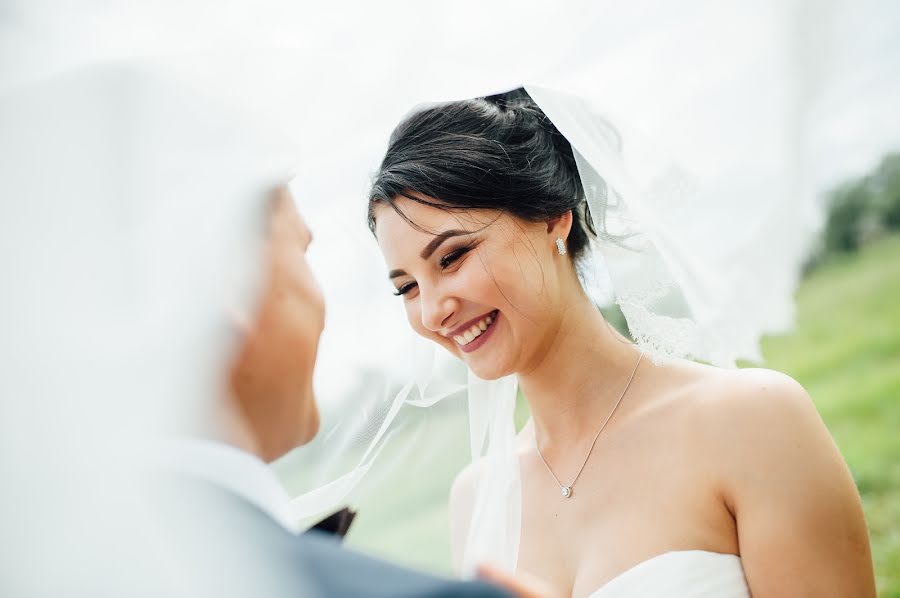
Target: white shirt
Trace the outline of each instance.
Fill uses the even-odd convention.
[[[289,495],[268,465],[256,456],[224,443],[200,438],[181,439],[167,449],[166,460],[169,467],[187,475],[203,480],[222,488],[246,500],[269,515],[283,527],[294,534],[300,531],[299,523],[292,514]]]

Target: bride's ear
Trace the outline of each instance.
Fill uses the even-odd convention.
[[[573,222],[573,218],[572,209],[567,211],[547,221],[547,233],[553,243],[558,238],[567,241]]]

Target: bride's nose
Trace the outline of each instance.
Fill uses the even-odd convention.
[[[444,329],[446,324],[452,322],[452,317],[457,309],[459,304],[456,298],[442,292],[438,289],[431,289],[430,292],[420,287],[420,304],[422,324],[425,328],[433,332],[439,332]]]

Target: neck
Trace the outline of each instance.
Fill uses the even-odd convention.
[[[612,328],[583,292],[578,292],[575,299],[565,311],[545,350],[531,367],[518,375],[519,385],[530,407],[538,443],[545,454],[563,452],[590,442],[621,396],[640,355],[640,350]]]

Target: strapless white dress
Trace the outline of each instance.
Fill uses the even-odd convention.
[[[634,598],[638,597],[699,598],[751,598],[739,556],[700,550],[667,552],[642,562],[617,576],[589,596],[589,598]]]

